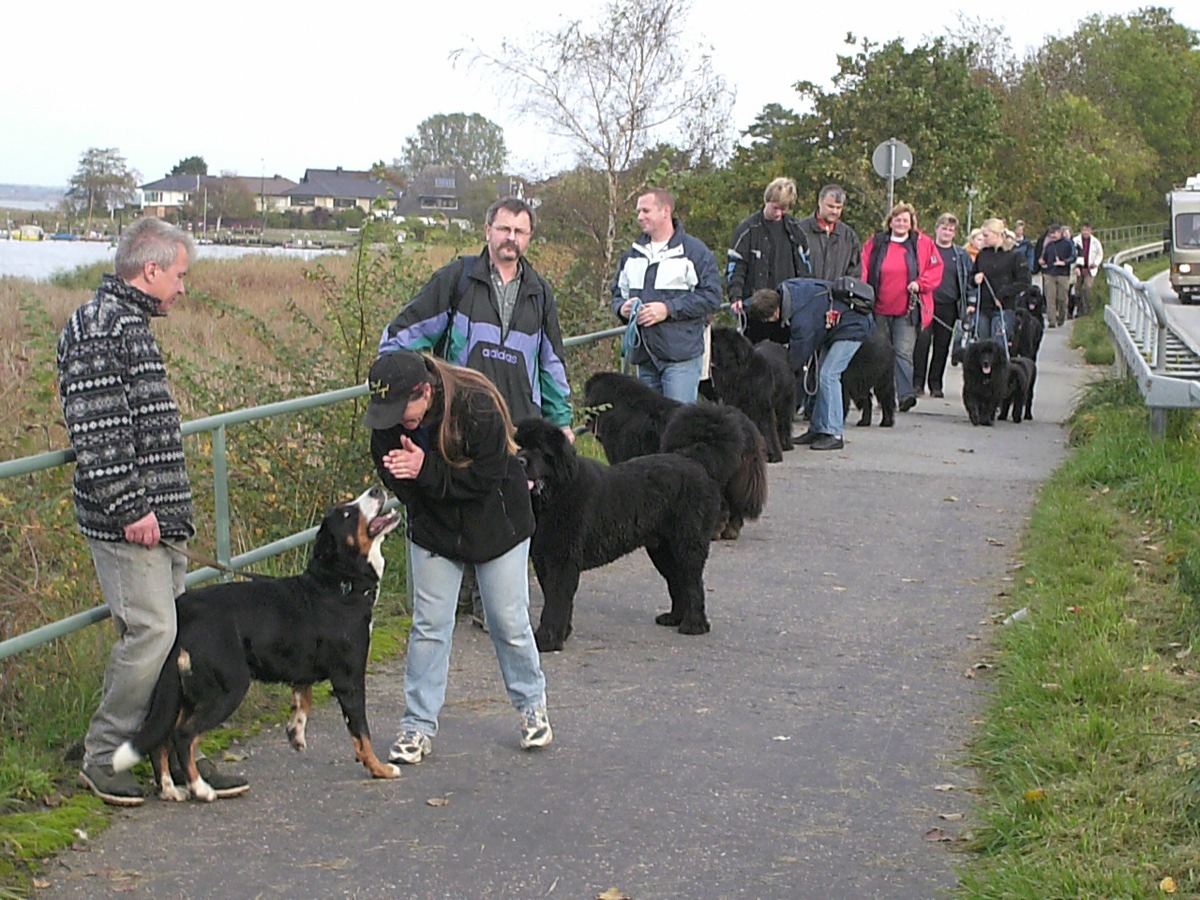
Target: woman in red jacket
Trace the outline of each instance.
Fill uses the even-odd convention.
[[[917,399],[913,383],[913,355],[918,332],[932,323],[933,309],[933,291],[941,281],[942,259],[933,240],[917,230],[917,213],[912,205],[902,202],[893,207],[884,222],[884,230],[873,235],[863,247],[863,280],[871,284],[876,293],[875,317],[877,326],[888,334],[896,354],[895,367],[896,392],[901,413],[916,406]]]

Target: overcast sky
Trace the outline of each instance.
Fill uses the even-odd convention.
[[[88,147],[116,147],[145,182],[161,178],[183,157],[202,155],[213,175],[226,170],[245,176],[278,174],[298,181],[306,168],[364,169],[377,160],[392,161],[422,119],[440,113],[480,113],[505,128],[512,169],[523,174],[547,174],[571,165],[571,155],[548,144],[535,122],[518,122],[505,100],[510,87],[486,70],[452,66],[447,56],[458,47],[496,47],[502,38],[558,29],[568,18],[589,16],[597,2],[558,0],[556,12],[534,12],[542,4],[513,5],[464,0],[440,3],[369,0],[312,7],[271,2],[154,3],[130,0],[115,4],[62,0],[56,3],[25,3],[1,40],[4,77],[0,82],[0,183],[65,185]],[[714,67],[737,90],[734,133],[743,131],[767,102],[796,108],[793,84],[804,79],[827,86],[848,30],[880,44],[899,34],[909,47],[958,25],[957,12],[1004,26],[1019,57],[1049,36],[1065,36],[1076,28],[1083,6],[999,3],[947,4],[937,17],[910,3],[791,3],[743,8],[724,0],[693,0],[687,28],[699,46],[712,45]],[[1087,10],[1103,16],[1133,12],[1138,5],[1097,0]],[[1175,21],[1200,30],[1200,3],[1174,9]]]

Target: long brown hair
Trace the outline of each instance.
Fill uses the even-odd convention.
[[[453,401],[457,398],[465,399],[472,393],[484,393],[491,397],[501,415],[504,424],[506,444],[509,453],[515,453],[518,448],[513,438],[514,428],[506,402],[493,383],[483,375],[475,370],[451,364],[427,353],[421,353],[432,376],[434,393],[430,404],[441,403],[441,420],[437,435],[437,449],[451,467],[464,468],[472,461],[464,453],[462,425],[451,413]]]

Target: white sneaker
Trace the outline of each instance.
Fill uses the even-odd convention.
[[[545,708],[531,708],[521,712],[522,722],[521,726],[520,745],[522,749],[535,749],[545,747],[553,741],[553,734]]]
[[[425,756],[432,754],[432,747],[430,737],[424,733],[416,731],[405,731],[400,733],[390,750],[388,759],[390,763],[418,764]]]

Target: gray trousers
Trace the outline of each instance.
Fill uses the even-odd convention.
[[[152,692],[176,636],[175,598],[183,592],[188,560],[161,543],[152,549],[125,542],[87,541],[105,600],[118,634],[105,673],[101,701],[91,720],[84,744],[84,766],[108,765],[115,750],[138,730],[148,710]],[[176,546],[186,547],[186,541],[170,541]]]

